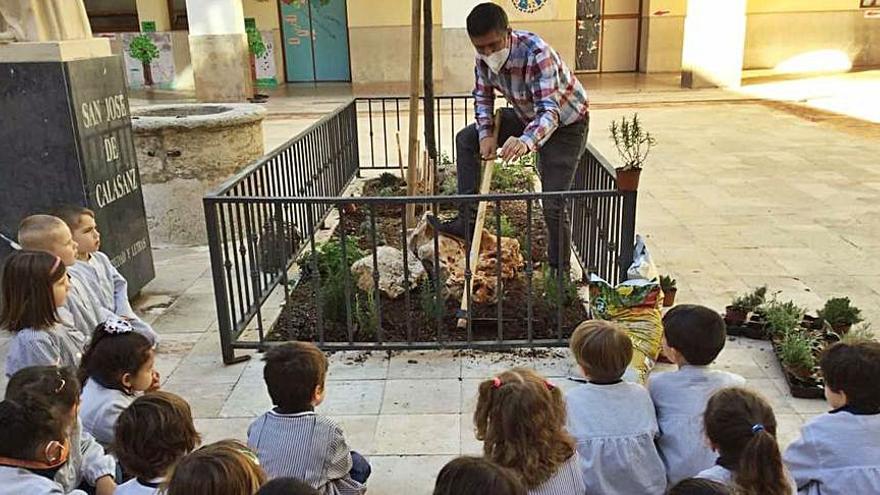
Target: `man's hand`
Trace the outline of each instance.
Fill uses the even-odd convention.
[[[497,149],[497,141],[494,136],[490,136],[480,140],[480,155],[483,160],[491,160],[496,157]]]
[[[529,152],[528,146],[518,137],[511,137],[505,142],[500,155],[503,160],[508,161],[515,160],[523,156]]]

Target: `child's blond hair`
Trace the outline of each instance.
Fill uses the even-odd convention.
[[[602,382],[612,382],[621,378],[632,360],[633,352],[633,346],[630,337],[617,325],[609,321],[597,320],[590,320],[582,323],[576,328],[570,339],[570,348],[577,361],[591,380]]]

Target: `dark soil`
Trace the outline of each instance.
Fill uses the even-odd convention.
[[[379,300],[381,308],[381,329],[360,329],[354,314],[352,314],[351,340],[358,342],[376,342],[380,333],[383,341],[397,342],[416,341],[467,341],[467,332],[456,328],[459,299],[448,298],[439,324],[422,309],[420,287],[410,292],[408,304],[406,294],[393,300],[382,295]],[[349,340],[349,329],[346,321],[331,321],[323,317],[320,326],[313,280],[303,280],[296,287],[269,335],[268,340],[319,340],[319,328],[323,328],[324,340],[330,342],[344,342]],[[505,340],[528,339],[528,284],[525,274],[521,273],[517,279],[506,282],[501,296],[503,336]],[[402,205],[379,205],[372,206],[376,229],[376,245],[386,245],[402,249],[404,244],[402,225],[404,210]],[[547,339],[559,337],[557,308],[543,296],[536,276],[532,284],[532,339]],[[371,209],[362,207],[345,213],[339,228],[343,228],[347,236],[357,236],[359,247],[365,252],[371,252],[373,244]],[[497,340],[497,304],[475,305],[472,323],[472,340]],[[543,216],[539,202],[532,202],[531,249],[535,273],[539,272],[546,257],[546,234]],[[502,214],[507,217],[521,245],[526,262],[527,205],[525,201],[503,202]],[[568,337],[577,325],[589,317],[580,301],[561,308],[561,337]],[[384,184],[380,178],[369,181],[364,186],[364,197],[405,195],[405,187],[401,181],[392,184],[389,176]],[[454,204],[440,205],[441,216],[455,211]],[[490,214],[485,227],[494,233],[496,226]],[[354,296],[355,288],[352,280],[352,313],[355,306]],[[433,268],[426,265],[430,277]],[[495,208],[490,203],[490,212]]]

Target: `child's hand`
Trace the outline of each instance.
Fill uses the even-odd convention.
[[[160,389],[160,376],[159,372],[154,370],[153,372],[151,385],[145,392],[152,392],[156,391]]]

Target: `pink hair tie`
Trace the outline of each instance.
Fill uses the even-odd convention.
[[[502,382],[500,378],[498,377],[494,377],[493,380],[493,388],[496,389],[500,388],[502,386]]]
[[[56,255],[54,263],[51,268],[49,272],[50,275],[54,273],[58,268],[61,262],[61,258],[57,256]]]
[[[552,390],[556,388],[554,384],[548,380],[545,380],[545,384],[548,389],[548,390]]]

